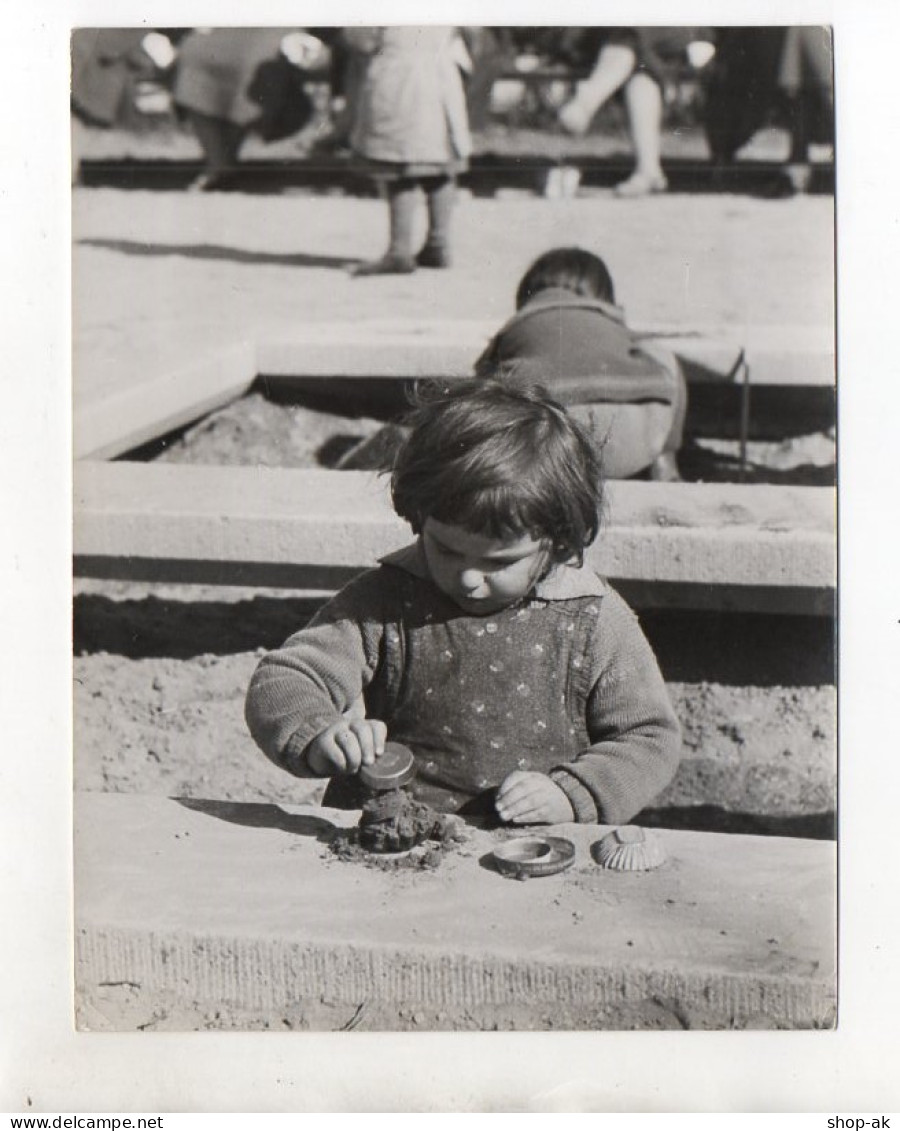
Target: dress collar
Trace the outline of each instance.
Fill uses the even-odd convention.
[[[543,601],[568,600],[592,596],[602,597],[606,591],[605,582],[587,565],[577,566],[563,563],[558,565],[544,578],[536,583],[532,596]],[[380,564],[398,568],[422,580],[431,581],[425,562],[421,539],[412,543],[379,559]]]

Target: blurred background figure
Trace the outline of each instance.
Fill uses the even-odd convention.
[[[72,30],[71,45],[72,172],[73,181],[77,180],[80,161],[80,129],[83,124],[106,129],[118,123],[128,112],[136,99],[138,87],[142,80],[157,79],[170,68],[175,57],[175,51],[170,38],[159,31],[149,31],[144,28],[95,28]]]
[[[636,196],[665,191],[668,185],[661,163],[661,148],[663,109],[666,90],[685,67],[700,69],[708,63],[715,51],[711,29],[677,27],[607,28],[590,76],[578,83],[573,98],[559,109],[559,123],[566,132],[576,136],[586,134],[597,111],[617,92],[622,91],[635,159],[634,173],[616,188],[617,195]]]
[[[308,147],[308,154],[335,154],[350,155],[350,136],[352,131],[358,94],[366,70],[366,55],[353,49],[342,28],[328,28],[316,27],[313,32],[326,43],[330,52],[330,63],[327,74],[328,86],[327,110],[315,124],[314,136]]]
[[[495,82],[515,65],[516,47],[512,28],[466,26],[459,29],[471,60],[471,69],[463,73],[470,129],[480,132],[489,125],[492,93]]]
[[[789,132],[788,172],[795,189],[803,189],[809,176],[810,144],[832,144],[834,107],[832,42],[828,28],[815,26],[787,27],[726,27],[718,30],[716,57],[709,70],[706,86],[705,129],[714,164],[724,165],[733,162],[739,150],[746,145],[757,131],[773,119],[782,121]]]
[[[354,273],[359,276],[412,273],[418,267],[445,268],[450,265],[450,224],[454,205],[457,174],[465,168],[472,148],[462,74],[472,67],[463,39],[456,28],[436,26],[346,28],[344,35],[349,45],[365,59],[365,68],[353,99],[352,150],[365,161],[366,171],[383,185],[389,209],[389,245],[380,259],[358,265]],[[424,193],[427,206],[427,231],[423,245],[416,247],[416,216],[419,194]]]
[[[691,28],[525,27],[468,27],[455,28],[77,28],[72,35],[72,127],[73,180],[79,176],[80,157],[106,159],[114,152],[141,157],[170,142],[172,156],[191,161],[199,140],[204,166],[192,186],[196,191],[228,187],[249,137],[251,159],[267,144],[291,138],[278,156],[339,169],[355,151],[392,203],[404,164],[415,196],[425,188],[437,222],[427,259],[450,261],[442,218],[449,218],[455,174],[465,166],[473,130],[481,156],[504,162],[522,152],[557,159],[543,188],[547,197],[577,192],[585,149],[573,146],[571,165],[559,164],[559,129],[578,136],[590,130],[600,157],[619,152],[624,129],[634,155],[634,172],[615,189],[622,196],[638,196],[667,189],[660,151],[702,162],[708,147],[715,176],[740,159],[783,162],[786,175],[770,181],[770,188],[806,188],[817,162],[830,160],[820,149],[834,147],[832,49],[829,28],[816,26]],[[396,138],[387,146],[383,120],[380,139],[370,138],[375,98],[382,120],[397,94],[400,59],[413,75],[417,56],[422,70],[400,98],[406,122],[394,121],[394,133],[417,138],[418,151],[397,155]],[[420,149],[424,128],[409,124],[433,111],[431,138],[443,140],[438,154]],[[449,54],[425,44],[426,37],[450,33]],[[404,268],[424,249],[413,247]]]
[[[173,93],[175,104],[186,117],[204,152],[204,169],[190,187],[195,191],[211,191],[224,186],[238,164],[240,147],[251,130],[266,141],[280,140],[297,132],[312,118],[314,107],[305,87],[311,73],[326,71],[331,62],[328,48],[320,36],[289,28],[192,29],[179,45]]]

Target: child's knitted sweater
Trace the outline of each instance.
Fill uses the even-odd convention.
[[[619,596],[587,568],[557,567],[524,601],[486,617],[465,614],[430,581],[418,542],[385,558],[379,567],[361,575],[318,612],[308,626],[261,660],[249,688],[245,715],[252,735],[270,759],[298,776],[312,776],[304,758],[308,743],[363,697],[367,716],[385,721],[390,739],[409,745],[417,757],[416,797],[444,810],[464,809],[491,792],[515,769],[547,773],[567,795],[579,822],[624,823],[650,802],[673,777],[678,761],[680,732],[657,663],[633,613]],[[346,779],[334,777],[324,800],[331,804],[350,803]]]

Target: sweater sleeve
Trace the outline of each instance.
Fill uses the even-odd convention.
[[[263,656],[254,673],[246,696],[245,716],[249,732],[268,758],[298,777],[314,777],[303,755],[311,740],[339,718],[356,702],[373,679],[381,662],[384,637],[386,594],[382,570],[372,570],[355,580],[322,608],[305,628],[292,635],[282,647]]]
[[[587,728],[591,743],[573,762],[555,768],[550,775],[570,799],[578,821],[624,824],[654,799],[673,778],[679,762],[681,734],[656,658],[632,611],[612,589],[602,599],[595,632],[590,690],[587,701]]]

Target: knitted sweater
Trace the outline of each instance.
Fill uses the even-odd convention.
[[[311,740],[363,700],[367,716],[385,721],[390,739],[409,745],[416,757],[415,797],[445,811],[485,812],[484,802],[508,774],[517,769],[544,772],[568,795],[578,822],[625,823],[653,799],[675,775],[681,736],[657,663],[631,609],[587,567],[558,566],[524,601],[484,617],[465,614],[430,581],[419,542],[385,557],[378,568],[363,573],[318,612],[309,625],[261,660],[249,686],[246,719],[255,741],[274,762],[299,777],[313,776],[304,755]],[[324,800],[328,804],[358,805],[347,778],[333,777]]]

